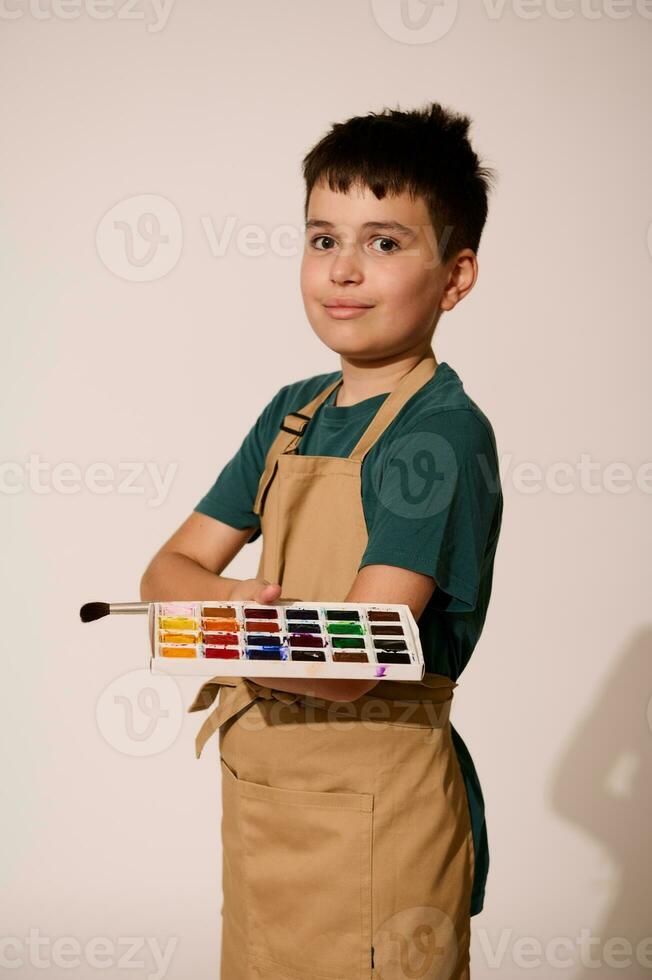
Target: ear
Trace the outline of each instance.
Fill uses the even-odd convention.
[[[475,252],[470,249],[463,249],[450,260],[450,268],[440,305],[441,309],[447,311],[451,310],[470,292],[478,278],[478,264]]]

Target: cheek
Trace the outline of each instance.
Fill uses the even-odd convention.
[[[319,271],[315,264],[314,260],[308,257],[304,257],[301,264],[300,273],[300,285],[301,289],[304,294],[309,294],[314,291],[320,279],[319,275]]]
[[[413,265],[406,264],[386,271],[379,283],[379,292],[388,308],[405,310],[409,308],[418,306],[424,293],[425,279],[422,272]]]

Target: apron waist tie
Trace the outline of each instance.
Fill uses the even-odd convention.
[[[212,704],[221,688],[227,689],[221,696],[218,704],[206,718],[195,738],[196,759],[200,757],[203,748],[208,740],[221,726],[258,699],[268,700],[274,698],[289,704],[295,702],[299,695],[262,686],[246,677],[216,677],[203,684],[187,712],[203,711]]]
[[[349,716],[364,716],[370,702],[379,700],[385,703],[389,716],[386,720],[397,722],[408,720],[418,726],[443,727],[448,721],[454,689],[458,683],[443,675],[426,674],[421,682],[380,681],[371,692],[350,702],[336,702],[345,705]],[[220,697],[219,703],[205,719],[195,738],[196,758],[199,758],[208,739],[223,725],[258,699],[270,700],[274,699],[289,704],[299,701],[313,708],[331,711],[333,702],[263,686],[246,677],[215,677],[203,684],[187,712],[204,710],[212,705],[221,688],[227,689]]]

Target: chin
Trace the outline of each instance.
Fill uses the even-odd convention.
[[[324,345],[340,356],[351,360],[356,359],[361,361],[368,360],[376,361],[393,356],[396,352],[401,350],[401,345],[396,340],[392,342],[374,332],[356,335],[338,336],[336,331],[315,330],[315,334]]]
[[[333,324],[315,326],[315,324],[311,324],[314,333],[323,344],[336,353],[345,356],[364,356],[365,354],[378,356],[379,337],[376,331],[361,328],[356,321],[347,322],[341,321]]]
[[[350,358],[369,358],[382,356],[382,351],[380,351],[368,340],[361,339],[348,341],[318,334],[318,336],[322,343],[335,353],[343,357]]]

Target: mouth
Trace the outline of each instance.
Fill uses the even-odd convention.
[[[326,302],[325,307],[330,309],[335,308],[363,308],[365,309],[372,308],[373,304],[369,304],[351,297],[339,297]]]
[[[323,304],[326,311],[331,318],[339,320],[361,317],[371,309],[373,308],[373,304],[368,304],[362,301],[352,297],[339,297],[330,300]]]
[[[332,318],[339,319],[348,319],[362,316],[370,311],[374,307],[355,305],[325,305],[325,310]]]

